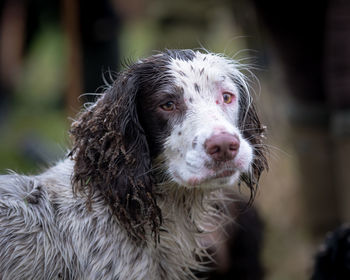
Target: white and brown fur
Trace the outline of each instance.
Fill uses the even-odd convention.
[[[232,189],[243,181],[254,193],[261,173],[267,166],[262,142],[263,130],[255,110],[244,75],[239,70],[239,64],[223,56],[205,52],[186,50],[168,50],[132,64],[117,76],[116,80],[95,103],[79,115],[71,129],[73,144],[69,157],[38,176],[5,175],[0,177],[0,279],[197,279],[194,272],[205,269],[200,258],[205,255],[205,235],[220,226],[224,219],[220,206],[220,201],[226,201],[222,189]],[[218,156],[215,146],[213,151],[208,147],[218,136],[220,141],[224,138],[234,142],[226,152]]]

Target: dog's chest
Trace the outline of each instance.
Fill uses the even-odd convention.
[[[143,244],[139,244],[132,240],[126,230],[106,215],[102,215],[98,218],[93,216],[80,219],[81,224],[73,223],[61,229],[68,237],[70,231],[72,234],[70,239],[71,247],[73,252],[66,252],[66,258],[74,252],[77,254],[72,265],[75,267],[80,267],[81,275],[81,279],[120,279],[137,280],[146,279],[163,280],[188,279],[188,274],[190,270],[195,268],[196,262],[194,256],[194,239],[187,237],[188,234],[181,225],[176,226],[171,222],[165,221],[164,224],[168,229],[160,234],[160,242],[156,245],[150,233],[149,240]]]

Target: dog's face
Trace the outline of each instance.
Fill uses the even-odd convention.
[[[243,136],[239,127],[239,112],[248,108],[241,108],[240,99],[248,97],[241,95],[240,89],[244,80],[233,62],[218,55],[196,52],[189,56],[170,57],[166,66],[167,82],[158,87],[152,92],[148,92],[141,105],[142,117],[150,142],[157,142],[159,159],[167,168],[163,168],[172,180],[182,186],[191,187],[231,187],[240,177],[241,173],[248,172],[253,161],[253,147]]]
[[[144,224],[146,219],[154,232],[158,231],[161,220],[160,210],[157,206],[154,190],[155,183],[166,183],[169,179],[184,187],[208,189],[220,187],[231,187],[237,180],[245,182],[254,194],[260,174],[267,166],[262,140],[263,129],[252,102],[244,76],[239,72],[235,62],[220,55],[183,50],[170,50],[139,61],[120,73],[115,81],[95,104],[81,114],[77,121],[73,123],[71,131],[74,143],[71,154],[75,162],[73,178],[73,185],[75,190],[88,195],[90,203],[95,193],[102,194],[113,212],[136,237],[144,236]]]

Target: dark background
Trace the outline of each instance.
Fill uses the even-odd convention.
[[[103,77],[109,82],[125,62],[132,61],[166,48],[204,48],[209,51],[222,53],[250,66],[255,76],[251,76],[252,94],[258,105],[263,121],[267,126],[267,144],[270,150],[270,171],[263,174],[259,191],[255,203],[265,223],[264,248],[261,256],[266,270],[266,280],[309,279],[316,250],[327,231],[350,219],[349,199],[350,137],[349,95],[350,43],[350,5],[343,1],[280,1],[208,0],[198,1],[149,0],[80,1],[0,0],[0,173],[6,173],[8,169],[27,174],[39,172],[67,154],[70,144],[68,132],[71,120],[83,105],[94,100],[92,93],[102,93],[104,84]]]

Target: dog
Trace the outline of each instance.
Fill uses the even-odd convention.
[[[267,168],[266,153],[263,142],[265,129],[260,122],[252,98],[246,76],[240,71],[245,67],[225,56],[204,51],[180,50],[167,50],[136,62],[118,74],[115,80],[97,101],[80,113],[71,126],[72,147],[67,158],[37,176],[24,176],[13,173],[0,176],[0,279],[196,279],[196,271],[206,270],[203,260],[206,255],[206,234],[211,234],[226,221],[224,207],[225,195],[222,190],[233,189],[236,184],[245,183],[250,189],[253,198],[262,171]]]

